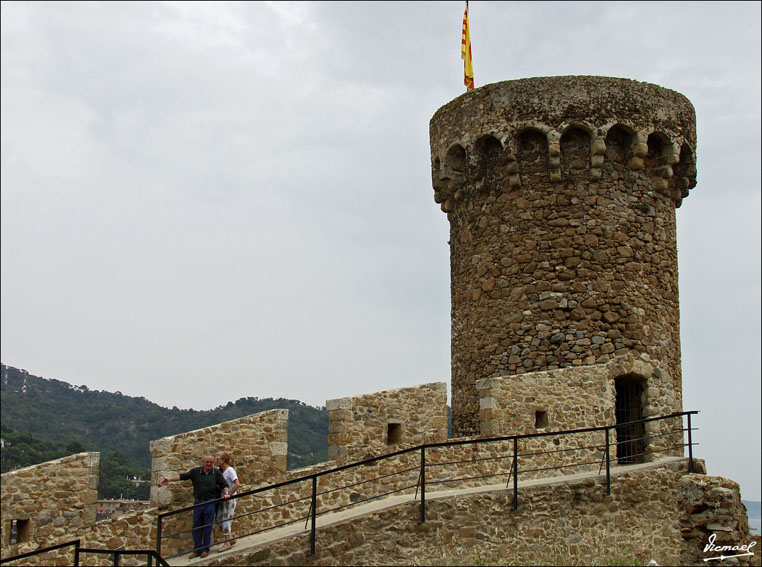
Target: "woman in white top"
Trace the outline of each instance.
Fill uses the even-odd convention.
[[[237,499],[231,499],[220,504],[217,515],[217,522],[221,525],[225,538],[225,543],[220,547],[219,552],[225,551],[231,548],[236,542],[232,537],[232,521],[237,501]],[[221,471],[230,491],[230,496],[234,496],[239,488],[240,484],[235,469],[231,466],[232,462],[232,457],[229,452],[224,452],[217,456],[217,466]]]

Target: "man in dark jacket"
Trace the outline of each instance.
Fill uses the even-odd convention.
[[[158,484],[163,487],[172,481],[191,480],[193,485],[195,507],[193,511],[193,528],[194,550],[188,558],[205,557],[209,554],[212,530],[215,518],[215,505],[211,502],[219,497],[218,490],[222,492],[224,498],[229,498],[229,489],[227,483],[219,469],[214,468],[214,458],[210,453],[202,458],[202,466],[194,468],[175,477],[166,477]]]

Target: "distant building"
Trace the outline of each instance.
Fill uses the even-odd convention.
[[[137,511],[146,509],[150,507],[150,501],[119,499],[97,500],[97,509],[96,520],[102,520],[108,518],[121,516],[132,511]]]
[[[131,482],[137,486],[140,484],[149,484],[152,482],[149,480],[142,480],[142,479],[138,477],[133,475],[133,476],[128,475],[125,479]]]

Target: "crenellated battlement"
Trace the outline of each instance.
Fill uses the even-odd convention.
[[[695,152],[695,118],[692,104],[680,94],[657,86],[630,80],[601,77],[546,77],[496,83],[463,95],[440,109],[431,120],[432,177],[436,201],[447,214],[473,191],[494,192],[515,191],[536,181],[552,184],[594,182],[629,173],[632,180],[639,174],[644,174],[648,188],[671,199],[677,208],[696,183]]]

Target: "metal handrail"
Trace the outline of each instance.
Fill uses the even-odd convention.
[[[52,546],[13,556],[0,559],[0,564],[7,563],[51,551],[71,546],[74,546],[75,558],[74,564],[78,565],[80,546],[80,540],[78,539]]]
[[[471,444],[481,444],[508,441],[513,441],[513,454],[507,454],[504,458],[513,457],[509,479],[513,477],[513,507],[515,511],[518,506],[518,457],[531,456],[553,452],[590,449],[602,450],[606,468],[606,480],[607,494],[610,494],[611,479],[610,466],[611,462],[609,432],[623,427],[641,423],[646,423],[687,416],[688,427],[674,430],[667,434],[688,431],[688,442],[652,452],[660,452],[688,446],[689,452],[689,472],[693,472],[692,435],[691,416],[700,413],[694,410],[647,418],[617,424],[558,431],[552,431],[485,438],[469,438],[422,444],[302,476],[297,478],[272,484],[236,494],[228,499],[246,497],[308,481],[312,483],[312,494],[299,500],[311,499],[310,511],[305,518],[312,523],[310,531],[310,553],[314,556],[315,548],[317,505],[317,496],[371,481],[364,481],[323,492],[317,492],[317,482],[319,478],[391,458],[415,452],[420,452],[420,472],[417,484],[332,509],[319,512],[325,513],[415,487],[417,496],[420,485],[421,505],[420,522],[425,523],[426,485],[484,478],[495,475],[444,480],[426,480],[426,468],[445,463],[433,463],[427,465],[425,453],[427,449],[432,449]],[[518,441],[552,436],[557,437],[601,431],[605,433],[605,444],[601,446],[589,446],[535,453],[518,453]],[[162,523],[165,518],[195,509],[202,504],[198,504],[158,514],[156,550],[160,554],[162,539]],[[525,470],[521,472],[548,470],[594,464],[599,461],[593,461],[569,465]],[[617,441],[617,445],[665,435],[661,434],[622,441]],[[204,502],[204,506],[227,500],[224,498]],[[260,533],[281,526],[275,525],[256,532]],[[392,474],[401,474],[415,469],[407,468]],[[451,464],[472,461],[453,461]],[[647,452],[629,457],[642,456]],[[293,524],[293,521],[281,525]]]
[[[118,550],[105,549],[87,548],[81,547],[81,540],[77,539],[59,544],[35,550],[21,554],[0,559],[0,564],[8,563],[64,548],[70,546],[74,546],[74,560],[72,563],[75,567],[79,566],[82,553],[90,553],[106,555],[113,555],[113,566],[118,567],[120,563],[120,559],[122,555],[145,555],[147,559],[147,566],[152,567],[154,559],[159,567],[170,567],[168,563],[154,549],[138,550],[116,549]]]

